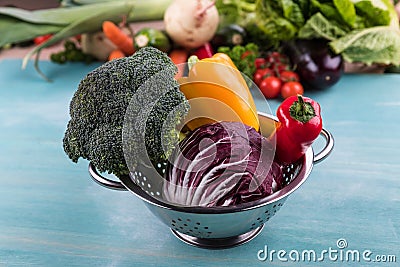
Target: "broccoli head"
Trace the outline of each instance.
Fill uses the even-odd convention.
[[[81,157],[92,162],[99,171],[112,173],[117,176],[129,174],[129,169],[126,163],[124,152],[123,131],[126,112],[129,123],[134,118],[142,118],[133,124],[127,123],[134,129],[129,129],[129,152],[134,153],[135,149],[144,143],[151,162],[154,163],[167,158],[170,152],[178,141],[178,133],[176,127],[187,113],[189,109],[188,101],[180,91],[178,83],[174,78],[177,68],[166,54],[153,47],[143,47],[131,56],[107,62],[89,73],[81,81],[70,103],[70,119],[63,140],[64,151],[74,163]],[[132,156],[137,164],[136,154]]]

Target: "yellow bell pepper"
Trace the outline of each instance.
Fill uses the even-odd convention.
[[[180,84],[180,89],[188,100],[191,107],[186,120],[186,125],[192,130],[202,125],[218,121],[238,121],[259,130],[259,122],[255,104],[247,84],[240,72],[232,61],[229,56],[223,53],[217,53],[212,57],[203,59],[196,62],[191,66],[187,77],[183,77],[178,80]]]

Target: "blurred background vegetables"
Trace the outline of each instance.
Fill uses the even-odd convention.
[[[66,40],[64,43],[64,50],[51,54],[50,59],[51,61],[56,63],[63,64],[67,62],[84,62],[88,64],[96,60],[92,55],[84,53],[76,44],[73,40]]]
[[[222,46],[218,48],[218,52],[227,54],[232,60],[236,66],[240,71],[246,75],[251,78],[256,70],[255,61],[259,54],[259,50],[258,46],[253,43],[249,43],[244,46],[240,45],[236,45],[232,47],[226,46]]]
[[[79,35],[81,36],[79,44],[81,47],[82,51],[93,56],[99,61],[107,61],[110,53],[115,50],[119,50],[117,46],[110,40],[109,40],[101,30],[97,32],[90,33],[86,33]]]
[[[120,0],[101,0],[91,1],[87,0],[85,1],[69,1],[58,8],[29,11],[17,8],[5,7],[0,7],[0,27],[2,34],[0,41],[0,47],[8,43],[12,43],[26,40],[30,40],[38,36],[64,31],[62,38],[69,37],[66,31],[70,28],[81,28],[75,30],[81,33],[100,31],[104,20],[109,20],[120,23],[122,15],[126,15],[127,22],[158,20],[162,19],[166,7],[170,4],[171,0],[149,0],[147,1],[133,0],[124,1]],[[97,17],[97,20],[93,19]]]
[[[329,41],[328,46],[337,54],[341,54],[344,59],[349,62],[361,62],[367,64],[378,63],[400,65],[400,41],[399,20],[393,5],[389,0],[367,0],[363,1],[349,0],[336,1],[332,0],[322,1],[288,0],[282,1],[260,0],[218,0],[216,4],[220,13],[221,22],[225,24],[236,23],[247,29],[249,41],[257,43],[262,49],[278,48],[281,42],[296,39],[309,39],[322,38]]]
[[[135,49],[139,49],[146,46],[150,46],[155,47],[164,52],[169,52],[171,45],[169,40],[166,34],[160,30],[152,28],[145,27],[136,32],[134,38],[134,45]]]
[[[132,55],[134,52],[134,46],[132,37],[127,34],[121,29],[111,21],[104,21],[102,24],[102,28],[103,32],[108,39],[123,53],[127,55]]]
[[[303,95],[304,91],[303,85],[300,82],[300,77],[295,71],[296,65],[292,66],[289,57],[285,54],[275,51],[270,51],[265,56],[256,58],[255,62],[256,70],[253,76],[253,80],[265,97],[268,99],[276,98],[280,96],[284,99],[290,96],[295,96],[299,94]]]
[[[341,55],[335,54],[331,51],[327,45],[328,41],[324,39],[314,39],[310,40],[304,39],[298,39],[287,42],[283,46],[283,51],[288,56],[295,68],[300,78],[308,88],[317,89],[324,89],[329,87],[338,82],[343,72],[344,66],[343,60]]]
[[[199,47],[193,51],[193,55],[197,56],[199,60],[200,59],[209,58],[213,56],[214,54],[214,50],[212,46],[209,42],[206,42],[206,43]]]
[[[164,16],[164,24],[166,32],[175,43],[185,48],[191,49],[196,48],[211,40],[217,30],[219,23],[219,16],[218,11],[214,4],[215,1],[209,0],[174,0],[165,11]]]
[[[32,39],[36,37],[51,33],[54,34],[51,38],[32,49],[25,57],[23,61],[23,68],[25,68],[30,58],[35,55],[37,57],[41,50],[46,47],[79,34],[100,31],[102,26],[102,21],[109,20],[117,23],[121,21],[121,16],[125,15],[127,22],[154,20],[158,20],[162,19],[165,9],[172,2],[169,0],[152,0],[142,1],[138,0],[122,1],[119,0],[113,1],[108,0],[96,1],[83,0],[85,1],[67,1],[63,2],[61,7],[49,9],[30,11],[17,8],[7,7],[0,8],[0,28],[2,35],[0,41],[0,48],[6,44],[19,42]],[[35,67],[41,73],[39,69],[37,60],[35,60]]]
[[[241,45],[247,43],[246,36],[246,32],[243,27],[240,26],[236,24],[231,24],[220,27],[214,36],[211,41],[211,45],[212,45],[214,50],[215,50],[219,49],[217,48],[223,46],[232,47],[236,45]]]
[[[37,44],[23,59],[23,69],[32,57],[36,56],[34,65],[40,73],[37,60],[42,49],[60,42],[73,41],[76,47],[76,51],[69,53],[78,55],[77,51],[100,61],[105,61],[131,55],[138,49],[145,46],[152,46],[170,54],[176,64],[183,63],[183,59],[195,55],[200,59],[212,57],[217,52],[225,53],[232,59],[239,71],[252,78],[267,98],[287,97],[295,92],[302,92],[309,89],[322,89],[329,88],[337,82],[348,65],[350,70],[367,69],[390,72],[397,72],[400,65],[400,37],[399,20],[393,3],[388,0],[216,0],[150,0],[146,1],[132,0],[62,0],[59,8],[31,11],[14,8],[0,8],[1,47],[17,43],[21,45]],[[53,55],[54,62],[65,62],[66,49]],[[159,22],[159,27],[145,26],[134,28],[135,22],[151,22]],[[279,53],[282,57],[277,62],[265,64],[266,59],[272,59],[271,52]],[[285,74],[281,77],[284,70],[294,73],[299,77],[293,80],[286,80]],[[107,25],[113,27],[112,33],[119,33],[113,36],[103,27],[105,20]],[[87,62],[89,57],[76,56],[71,58],[75,61],[81,60]],[[288,62],[280,61],[287,56]]]

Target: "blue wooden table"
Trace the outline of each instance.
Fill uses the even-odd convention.
[[[347,74],[333,87],[325,91],[306,93],[321,104],[325,128],[335,136],[335,150],[326,160],[316,165],[306,183],[291,195],[278,213],[267,222],[261,234],[249,243],[226,250],[207,250],[190,246],[176,239],[167,228],[151,214],[140,200],[130,193],[113,191],[100,187],[90,179],[87,169],[88,162],[82,160],[77,164],[72,163],[63,152],[62,140],[68,118],[69,102],[81,78],[98,65],[69,64],[60,66],[47,62],[40,62],[42,70],[54,80],[51,84],[39,78],[31,66],[22,72],[20,60],[2,60],[0,64],[0,266],[232,266],[310,266],[400,266],[400,75]],[[275,111],[280,101],[270,101],[271,110]]]

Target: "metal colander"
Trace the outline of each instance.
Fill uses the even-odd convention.
[[[128,190],[141,199],[150,211],[159,219],[170,228],[173,234],[181,240],[191,245],[206,248],[226,248],[242,244],[251,240],[260,233],[265,223],[282,207],[288,196],[303,184],[310,174],[314,164],[326,158],[333,149],[334,141],[332,135],[327,130],[323,129],[321,135],[326,141],[324,148],[318,154],[314,155],[313,149],[309,148],[306,153],[297,163],[283,166],[284,188],[263,199],[233,206],[221,207],[192,207],[178,206],[162,201],[159,197],[162,193],[162,184],[153,184],[154,179],[147,178],[155,171],[148,168],[138,168],[128,176],[119,177],[120,181],[111,180],[100,175],[93,165],[89,163],[89,173],[96,182],[105,187],[118,190]],[[266,114],[259,113],[261,125],[277,119]],[[158,172],[165,173],[166,163],[159,163],[156,167]]]

